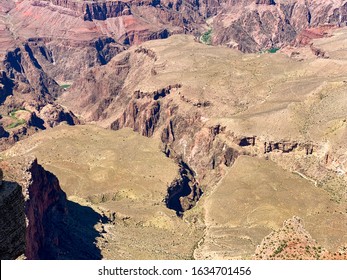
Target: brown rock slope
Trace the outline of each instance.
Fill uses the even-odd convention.
[[[297,175],[288,172],[279,167],[274,163],[268,160],[243,156],[238,158],[229,172],[213,190],[202,201],[205,211],[206,232],[203,240],[193,256],[198,259],[249,259],[256,252],[256,258],[269,259],[273,258],[282,259],[306,259],[317,258],[313,253],[303,254],[294,251],[294,246],[297,250],[301,246],[321,246],[332,252],[347,244],[347,238],[346,234],[347,226],[346,205],[331,201],[328,193],[316,187],[311,183]],[[303,233],[300,229],[288,228],[292,233],[285,235],[283,230],[262,241],[264,237],[268,235],[274,230],[279,230],[282,226],[282,222],[294,216],[300,216],[308,233]],[[281,249],[282,254],[277,253],[281,244],[286,244],[287,250]],[[309,241],[305,239],[313,239],[317,241]],[[256,247],[262,242],[261,248]]]
[[[290,0],[264,1],[246,0],[236,1],[229,1],[219,10],[217,15],[211,20],[212,40],[212,44],[221,44],[236,48],[245,52],[252,52],[277,48],[290,44],[296,37],[301,35],[307,29],[314,28],[327,24],[331,26],[345,26],[347,13],[346,9],[347,5],[346,1],[336,0],[324,1]]]
[[[294,216],[294,217],[285,221],[283,227],[273,232],[263,239],[262,243],[256,249],[255,259],[303,259],[307,260],[312,259],[331,259],[338,260],[347,259],[346,246],[341,247],[338,251],[333,253],[328,251],[317,243],[305,229],[303,221],[298,217]]]

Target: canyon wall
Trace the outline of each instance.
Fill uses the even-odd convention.
[[[0,189],[1,207],[1,230],[0,235],[1,241],[1,259],[14,259],[23,254],[28,259],[51,259],[56,257],[58,247],[60,242],[59,231],[63,222],[67,215],[66,206],[66,195],[60,188],[58,180],[54,175],[44,169],[38,164],[36,159],[28,158],[24,159],[14,159],[2,161],[0,165],[4,171],[5,179]]]
[[[218,14],[211,25],[212,33],[212,43],[216,45],[220,44],[239,49],[244,52],[253,52],[267,50],[274,48],[280,48],[293,42],[297,36],[308,29],[326,25],[341,26],[346,26],[346,21],[347,13],[346,9],[347,5],[346,1],[306,1],[302,0],[298,1],[285,1],[281,0],[275,1],[244,0],[240,1],[230,1],[220,9]]]
[[[21,187],[17,183],[4,181],[0,187],[0,257],[1,260],[14,259],[18,257],[24,253],[25,249],[25,231],[26,225],[24,209],[24,199]]]
[[[0,63],[0,106],[1,124],[4,130],[0,138],[0,150],[3,150],[21,139],[29,136],[37,131],[55,126],[62,122],[66,122],[72,125],[80,122],[71,111],[68,111],[56,103],[55,99],[60,95],[63,90],[52,77],[45,72],[31,43],[29,42],[9,52],[8,52]],[[22,115],[17,117],[15,113],[22,110]],[[41,45],[40,49],[42,52],[46,50]]]

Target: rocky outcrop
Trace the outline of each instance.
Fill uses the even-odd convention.
[[[117,130],[123,127],[130,127],[139,132],[143,135],[149,137],[153,135],[155,130],[159,125],[159,120],[163,121],[167,117],[165,112],[169,112],[175,109],[170,107],[167,103],[163,111],[162,106],[160,99],[165,97],[171,93],[171,90],[180,88],[182,85],[177,84],[175,85],[170,85],[164,88],[151,92],[135,91],[132,99],[127,107],[122,114],[122,116],[112,123],[110,127],[112,129]]]
[[[62,223],[67,213],[66,208],[66,195],[60,188],[58,179],[51,173],[45,170],[38,164],[36,159],[28,163],[26,174],[26,180],[23,185],[24,189],[23,190],[25,197],[25,212],[28,223],[26,230],[26,245],[25,256],[29,259],[50,259],[54,258],[54,254],[58,247],[60,242],[59,236],[58,225]]]
[[[298,143],[296,142],[284,141],[282,142],[264,142],[264,153],[268,153],[273,151],[276,150],[282,151],[284,153],[288,153],[292,151],[298,147]]]
[[[275,230],[263,239],[260,245],[258,245],[255,253],[254,258],[258,260],[289,260],[287,259],[296,260],[334,259],[347,260],[347,253],[345,248],[341,248],[337,253],[330,252],[318,244],[307,231],[304,226],[304,221],[295,215],[294,217],[285,221],[282,228]]]
[[[85,20],[90,20],[88,21],[97,20],[104,20],[108,18],[121,16],[126,15],[130,15],[131,13],[130,7],[128,3],[123,2],[119,1],[107,1],[109,2],[99,3],[94,3],[92,2],[88,3],[83,3],[83,11],[85,11],[83,16]]]
[[[321,49],[314,46],[313,45],[312,43],[310,46],[310,48],[311,50],[314,55],[320,58],[327,58],[325,59],[329,58],[329,56],[326,52]]]
[[[103,65],[107,64],[115,55],[125,50],[125,47],[116,42],[115,39],[101,35],[97,38],[88,40],[57,40],[53,38],[31,38],[27,43],[31,49],[38,63],[42,68],[45,73],[56,81],[69,84],[78,77],[83,72],[94,66]]]
[[[120,118],[111,124],[111,129],[117,130],[123,127],[132,127],[135,131],[139,131],[143,135],[148,137],[152,136],[157,125],[160,117],[161,107],[160,102],[156,101],[149,101],[140,104],[136,102],[131,102],[124,112],[121,118]]]
[[[59,95],[61,90],[58,84],[43,71],[41,66],[38,62],[29,44],[25,44],[25,45],[7,53],[3,62],[2,61],[1,69],[3,72],[3,79],[7,87],[6,89],[7,95],[13,94],[13,90],[25,94],[31,94],[32,98],[35,98],[37,102],[45,100],[46,102],[53,100],[53,97]],[[5,78],[10,79],[10,81],[6,81]]]
[[[24,199],[21,187],[17,183],[5,181],[0,183],[0,255],[0,259],[3,260],[15,259],[24,253],[25,249],[25,233],[26,223],[24,209]]]
[[[0,64],[0,81],[1,85],[0,90],[1,94],[0,103],[0,113],[2,117],[0,124],[5,128],[0,137],[0,150],[4,149],[10,145],[34,133],[38,130],[52,127],[62,122],[66,122],[72,125],[80,122],[71,111],[67,111],[61,106],[56,103],[56,98],[62,92],[62,88],[43,69],[36,53],[37,50],[30,41],[25,44],[9,52],[4,56],[4,60]],[[47,49],[41,48],[41,52],[50,60],[50,55]],[[15,115],[17,111],[25,111],[25,115],[18,118]]]
[[[170,209],[175,210],[178,216],[182,216],[184,212],[194,207],[197,202],[200,198],[202,196],[203,192],[198,182],[195,178],[195,172],[188,167],[183,161],[180,164],[179,178],[172,182],[168,188],[168,193],[165,199],[166,206]]]
[[[4,201],[2,209],[13,209],[4,216],[12,217],[12,221],[0,219],[1,221],[18,224],[15,228],[7,226],[5,228],[8,232],[8,239],[17,241],[12,244],[13,248],[6,243],[3,243],[7,251],[12,250],[12,255],[7,254],[5,258],[10,259],[15,258],[22,254],[28,259],[51,259],[56,257],[56,252],[59,245],[61,225],[67,214],[66,207],[66,195],[60,188],[58,179],[51,173],[45,170],[38,164],[36,159],[31,158],[17,159],[0,162],[5,174],[4,191],[11,192],[11,196]]]

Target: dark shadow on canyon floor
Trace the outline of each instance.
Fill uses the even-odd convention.
[[[67,215],[66,217],[59,226],[60,235],[56,253],[51,259],[80,260],[95,260],[102,259],[102,255],[100,250],[96,245],[97,238],[100,237],[100,232],[95,229],[95,227],[99,222],[106,223],[108,219],[96,212],[91,208],[87,206],[83,206],[77,203],[71,201],[67,201]]]

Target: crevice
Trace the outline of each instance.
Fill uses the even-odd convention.
[[[178,217],[183,217],[183,213],[188,210],[195,206],[198,201],[203,194],[202,188],[201,187],[195,178],[196,174],[185,162],[181,161],[180,163],[179,178],[175,179],[169,186],[167,195],[164,200],[166,205],[169,209],[175,210]]]

